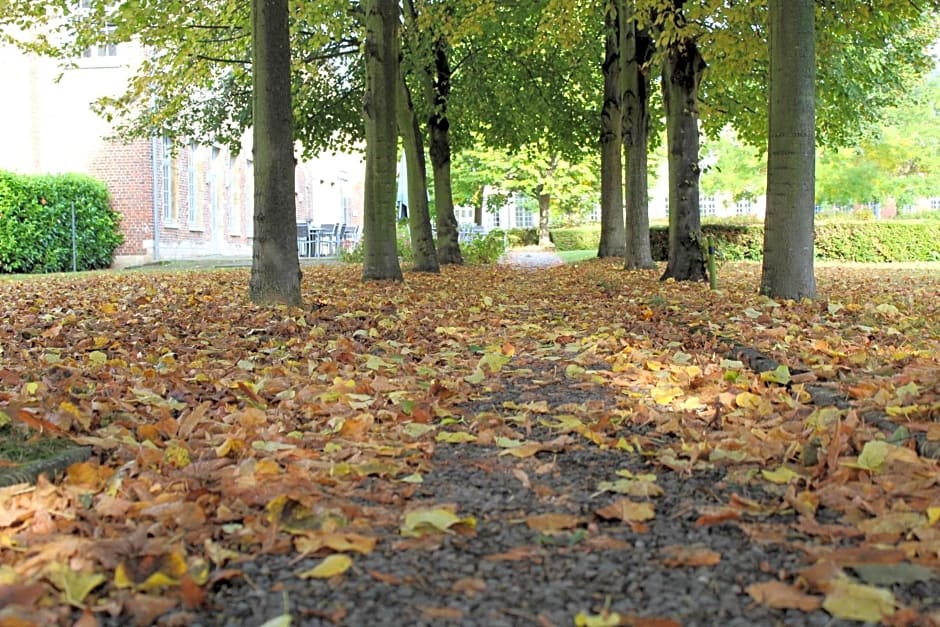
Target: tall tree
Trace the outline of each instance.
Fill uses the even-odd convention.
[[[814,190],[815,164],[815,4],[813,0],[770,0],[770,62],[767,201],[761,284],[760,293],[777,298],[814,298],[816,293],[814,270]]]
[[[667,267],[661,279],[702,281],[706,279],[705,259],[702,242],[699,206],[699,141],[698,90],[706,65],[694,37],[690,36],[683,9],[686,0],[672,0],[670,9],[665,12],[668,27],[673,33],[666,48],[662,79],[667,131],[669,186],[669,242]]]
[[[398,258],[395,222],[396,216],[397,110],[400,77],[399,66],[399,25],[397,0],[367,0],[363,3],[365,31],[365,65],[366,77],[363,110],[366,132],[366,171],[365,175],[363,245],[364,257],[363,280],[394,279],[403,279]]]
[[[626,249],[626,237],[624,221],[624,173],[621,148],[624,140],[623,127],[623,74],[621,30],[625,22],[623,14],[627,4],[626,0],[605,0],[604,5],[605,46],[604,57],[601,68],[603,77],[604,91],[600,120],[601,171],[601,225],[598,257],[624,256]]]
[[[301,305],[300,272],[296,243],[296,214],[294,173],[295,169],[289,28],[288,23],[288,0],[252,0],[253,138],[254,166],[254,233],[252,263],[249,291],[251,301],[262,304],[283,303],[293,305]]]
[[[459,243],[458,224],[455,216],[451,172],[450,122],[448,114],[452,75],[449,57],[449,47],[442,23],[452,22],[452,5],[448,3],[423,3],[423,15],[419,16],[415,0],[406,0],[403,4],[404,22],[408,35],[405,40],[409,45],[410,59],[424,99],[423,106],[427,120],[429,150],[433,175],[435,215],[437,230],[437,259],[442,264],[463,264]],[[422,27],[418,26],[419,18],[423,18]]]
[[[627,270],[655,268],[652,257],[649,230],[648,193],[648,160],[650,117],[650,64],[653,54],[654,44],[647,29],[639,25],[636,13],[636,0],[620,0],[623,6],[620,32],[623,85],[623,148],[624,152],[626,201],[624,266]]]
[[[431,227],[427,191],[427,171],[422,132],[412,101],[408,85],[402,72],[399,83],[398,124],[405,152],[407,180],[409,229],[413,253],[413,270],[421,272],[439,272],[439,264]]]

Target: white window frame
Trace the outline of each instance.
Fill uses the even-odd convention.
[[[177,217],[173,191],[173,173],[172,138],[165,136],[162,139],[161,164],[161,199],[163,211],[163,220],[165,225],[177,226]]]
[[[229,235],[240,235],[242,230],[241,227],[241,217],[242,203],[238,201],[238,195],[236,192],[237,184],[235,180],[235,172],[237,165],[237,160],[235,156],[230,154],[226,171],[226,186],[228,190],[229,220]]]
[[[199,195],[197,164],[197,155],[198,147],[196,142],[190,142],[189,146],[188,165],[188,224],[191,229],[198,228],[201,222],[199,210]]]
[[[701,197],[701,215],[705,217],[713,217],[717,215],[717,201],[715,195],[705,195]]]
[[[245,180],[244,188],[245,192],[245,196],[244,200],[245,212],[247,218],[246,225],[246,236],[250,238],[254,236],[254,168],[253,159],[246,159]]]

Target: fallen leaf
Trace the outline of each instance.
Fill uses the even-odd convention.
[[[882,589],[855,583],[845,579],[838,579],[832,582],[823,602],[822,607],[833,616],[838,618],[868,622],[878,622],[895,611],[898,604],[890,590]]]
[[[327,579],[341,574],[345,572],[352,566],[353,562],[351,558],[344,554],[335,554],[326,557],[311,569],[298,573],[298,577],[302,579],[308,579],[312,578],[319,579]]]
[[[542,533],[557,533],[564,530],[580,526],[584,523],[578,516],[560,513],[545,513],[547,514],[533,515],[526,517],[525,522],[528,527],[533,530]]]
[[[665,547],[661,550],[661,558],[663,565],[670,568],[683,567],[713,566],[717,564],[721,561],[721,554],[703,545],[673,545]]]
[[[752,584],[745,589],[755,602],[776,609],[794,609],[806,612],[813,612],[822,606],[823,598],[807,594],[792,585],[776,580],[771,580],[763,582]]]
[[[616,519],[628,522],[640,522],[650,520],[655,518],[655,510],[652,503],[644,502],[636,502],[629,499],[619,499],[604,507],[595,510],[595,514],[604,519]]]

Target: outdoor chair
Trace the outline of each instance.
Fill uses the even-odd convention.
[[[309,224],[305,222],[297,222],[297,231],[298,257],[305,258],[314,256],[314,250],[313,241],[311,237],[311,229]]]
[[[343,225],[338,223],[336,224],[322,224],[320,227],[320,236],[318,248],[318,256],[332,256],[337,254],[339,243],[339,236]]]

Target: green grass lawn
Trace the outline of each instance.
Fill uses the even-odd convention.
[[[565,263],[574,263],[588,259],[595,258],[597,257],[597,249],[586,249],[582,250],[558,251],[558,254]]]

